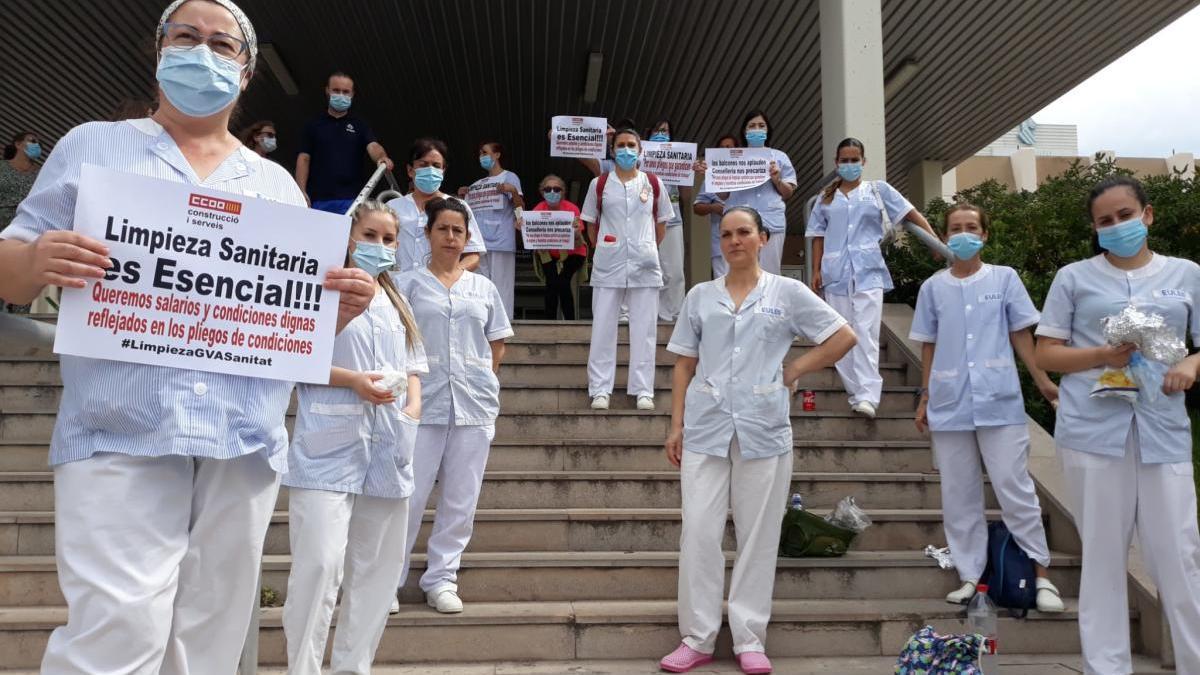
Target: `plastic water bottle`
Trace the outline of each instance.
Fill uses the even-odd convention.
[[[800,493],[794,493],[791,498],[790,505],[791,510],[803,510],[802,498]]]
[[[988,586],[984,584],[978,584],[976,593],[967,607],[968,632],[985,636],[984,654],[997,654],[997,646],[998,615],[996,606],[988,595]]]

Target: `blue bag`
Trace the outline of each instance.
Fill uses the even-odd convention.
[[[1020,547],[1003,522],[991,522],[988,527],[988,562],[981,582],[988,584],[988,595],[998,607],[1007,608],[1012,616],[1023,619],[1029,610],[1036,607],[1037,590],[1034,563]]]

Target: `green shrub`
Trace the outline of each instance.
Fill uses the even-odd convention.
[[[1036,306],[1041,307],[1057,270],[1070,263],[1093,255],[1090,219],[1086,209],[1087,196],[1093,186],[1106,176],[1131,173],[1103,160],[1087,165],[1077,161],[1063,174],[1047,179],[1035,192],[1011,192],[994,180],[959,192],[955,199],[975,204],[986,210],[992,218],[992,229],[982,255],[985,262],[1012,267],[1019,273]],[[1150,229],[1150,247],[1157,252],[1200,261],[1200,181],[1176,175],[1151,176],[1142,180],[1154,210],[1154,221]],[[933,261],[924,247],[919,245],[892,247],[884,253],[896,287],[888,301],[914,304],[921,283],[945,264]],[[1028,413],[1048,430],[1054,431],[1054,416],[1051,407],[1043,400],[1022,366],[1021,379]],[[926,210],[926,216],[939,232],[950,203],[936,198]],[[1189,395],[1189,407],[1195,407],[1197,395],[1195,388]]]

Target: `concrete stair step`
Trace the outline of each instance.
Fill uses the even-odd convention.
[[[587,386],[587,360],[585,354],[582,358],[560,359],[550,362],[535,362],[519,363],[508,361],[502,364],[499,379],[506,386],[513,384],[571,384]],[[6,357],[0,359],[0,385],[61,385],[58,359]],[[908,381],[908,367],[901,363],[886,362],[879,365],[885,385],[917,385],[919,380]],[[841,385],[836,371],[831,367],[807,375],[801,379],[801,385],[824,386]],[[656,360],[655,388],[669,389],[674,360]],[[624,388],[627,375],[627,362],[619,359],[615,377],[618,390]],[[919,372],[915,372],[914,378],[919,378]]]
[[[539,509],[481,509],[477,511],[474,530],[467,552],[634,551],[678,551],[681,525],[680,508],[669,508],[596,509],[591,508]],[[902,550],[919,551],[929,544],[944,546],[941,511],[926,509],[889,509],[867,508],[867,512],[874,524],[855,539],[852,549],[856,551]],[[53,510],[0,512],[0,555],[53,555],[55,550]],[[289,553],[288,512],[282,510],[274,513],[265,540],[264,551],[267,555]],[[427,509],[415,548],[418,553],[424,552],[434,513]],[[728,520],[723,543],[724,550],[736,549],[732,522]],[[1001,514],[995,509],[985,512],[989,520],[998,520]],[[813,508],[814,513],[824,515],[829,510]]]
[[[575,339],[529,339],[519,335],[506,341],[505,362],[516,363],[545,363],[563,359],[576,360],[588,358],[590,347],[590,339],[579,340]],[[677,355],[667,350],[665,342],[656,345],[656,361],[665,364],[673,363]],[[790,360],[802,355],[811,349],[811,345],[797,342],[789,352],[786,358]],[[629,357],[629,345],[627,341],[619,341],[617,347],[618,361],[625,362]]]
[[[676,605],[673,600],[500,603],[468,602],[462,615],[440,615],[424,605],[403,605],[400,613],[390,617],[375,660],[380,664],[452,661],[468,654],[499,661],[598,659],[619,655],[624,658],[657,659],[678,645]],[[964,611],[937,599],[907,598],[892,600],[775,600],[767,639],[774,657],[891,656],[899,652],[911,634],[928,623],[943,632],[964,632]],[[66,620],[66,607],[0,608],[0,649],[10,668],[36,668],[51,630]],[[1007,654],[1057,654],[1079,651],[1076,604],[1071,602],[1066,613],[1055,615],[1032,614],[1025,621],[1002,617],[998,630]],[[286,659],[280,607],[263,609],[259,639],[260,665],[283,665]],[[718,641],[717,654],[728,659],[731,642],[726,628]]]
[[[660,439],[642,439],[621,441],[576,438],[567,440],[529,442],[521,440],[494,442],[488,460],[488,469],[511,471],[521,470],[600,471],[627,470],[664,470],[668,466]],[[816,472],[929,472],[933,470],[931,448],[927,440],[845,441],[793,439],[795,467]],[[0,472],[47,471],[49,446],[45,443],[0,443]]]
[[[506,413],[535,412],[574,412],[588,409],[591,401],[585,384],[574,385],[570,384],[552,385],[528,384],[524,385],[505,385],[501,391],[501,410]],[[57,413],[62,393],[62,384],[49,385],[0,385],[0,412],[5,414],[18,413]],[[912,412],[916,409],[918,386],[893,386],[885,388],[879,410],[885,412]],[[807,387],[814,392],[817,411],[847,410],[848,396],[840,385]],[[635,399],[619,393],[611,398],[610,410],[631,410],[635,408]],[[669,410],[672,398],[672,390],[666,389],[656,393],[656,402],[661,409]],[[793,398],[792,408],[800,413],[803,399],[798,395]],[[295,414],[296,404],[294,397],[288,411]]]
[[[650,508],[675,508],[681,503],[679,472],[675,470],[656,471],[535,472],[527,471],[485,471],[478,508],[489,509]],[[830,508],[845,496],[854,496],[862,508],[895,509],[939,509],[941,500],[939,475],[912,473],[822,473],[794,472],[789,493],[800,492],[809,508]],[[54,509],[53,474],[49,472],[0,472],[0,511],[49,511]],[[990,489],[985,490],[987,508],[996,508],[996,500]],[[280,491],[277,509],[284,510],[288,495],[285,489]],[[436,488],[429,504],[435,504],[438,492]]]
[[[658,403],[655,411],[621,410],[600,411],[585,409],[568,412],[548,411],[544,412],[502,413],[496,421],[495,438],[500,441],[524,440],[534,444],[541,440],[564,440],[574,438],[608,438],[614,441],[665,439],[669,430],[670,412],[666,405]],[[793,408],[791,419],[794,436],[802,438],[849,440],[867,440],[878,438],[897,440],[919,440],[924,437],[914,426],[912,412],[884,411],[871,420],[845,410],[806,413]],[[50,441],[56,418],[54,411],[0,414],[0,439],[11,442],[44,443]],[[286,420],[289,434],[293,425],[294,415],[289,415]]]
[[[465,554],[459,574],[460,591],[467,602],[519,602],[593,600],[673,600],[677,595],[679,554],[675,552],[601,552],[518,552]],[[956,574],[942,570],[918,551],[852,551],[842,558],[779,558],[773,595],[777,599],[894,599],[910,597],[916,588],[936,599],[960,586]],[[40,606],[65,604],[58,586],[54,556],[0,556],[0,606]],[[1080,558],[1054,553],[1051,568],[1054,581],[1064,596],[1073,597],[1078,594]],[[270,554],[263,559],[263,583],[286,598],[291,556]],[[415,553],[412,567],[414,571],[401,595],[402,601],[416,603],[425,601],[416,579],[425,568],[426,556]],[[726,552],[727,585],[735,554]]]

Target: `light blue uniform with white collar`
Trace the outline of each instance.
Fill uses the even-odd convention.
[[[1039,314],[1015,270],[1009,267],[984,264],[977,272],[966,278],[957,278],[948,270],[941,270],[925,281],[920,288],[909,338],[917,341],[936,344],[929,385],[928,419],[931,431],[966,431],[989,426],[1025,425],[1026,415],[1009,333],[1032,327],[1039,321]]]
[[[413,490],[412,458],[418,422],[403,412],[408,400],[405,392],[390,404],[374,405],[363,400],[352,388],[302,384],[298,388],[298,413],[289,456],[289,471],[282,480],[285,486],[359,494],[374,497],[399,499],[409,497]],[[335,339],[332,366],[359,372],[395,371],[409,375],[429,372],[422,343],[406,346],[407,332],[396,309],[387,295],[380,290],[365,311],[346,325]]]
[[[863,181],[848,193],[835,189],[831,203],[825,204],[823,198],[818,198],[807,223],[806,238],[824,238],[823,258],[819,262],[824,292],[846,295],[873,289],[893,290],[893,282],[884,260],[880,246],[883,235],[880,199],[892,223],[897,226],[914,207],[907,199],[885,181]],[[879,193],[879,200],[875,195],[875,188]]]
[[[725,286],[725,277],[699,284],[689,291],[667,348],[678,355],[699,358],[696,373],[686,392],[683,449],[721,457],[728,456],[731,440],[736,433],[743,458],[763,458],[792,452],[792,430],[790,420],[790,392],[783,384],[782,365],[795,337],[802,336],[817,345],[832,336],[846,321],[801,282],[762,271],[759,281],[737,310]]]

